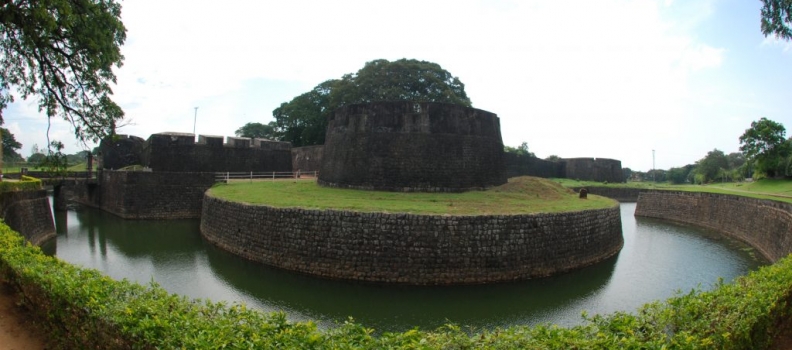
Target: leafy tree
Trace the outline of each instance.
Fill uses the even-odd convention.
[[[629,181],[631,180],[633,175],[633,171],[631,168],[625,167],[626,168],[622,168],[623,176],[624,181]]]
[[[750,128],[745,130],[743,135],[739,139],[741,145],[740,149],[748,160],[754,167],[755,171],[765,174],[769,177],[776,177],[778,168],[781,166],[782,161],[789,153],[788,143],[785,142],[785,130],[784,125],[762,117],[759,121],[752,122]]]
[[[259,138],[263,138],[273,140],[279,140],[280,136],[277,131],[277,126],[276,122],[272,121],[271,123],[265,124],[254,122],[250,122],[241,127],[235,131],[236,136],[240,137]]]
[[[712,181],[724,177],[724,171],[728,170],[729,166],[729,162],[727,157],[722,151],[715,149],[712,151],[708,152],[706,156],[697,162],[694,171],[696,175],[700,175],[699,180],[704,183]]]
[[[522,142],[521,145],[515,148],[514,147],[504,146],[504,152],[511,153],[512,153],[523,156],[536,157],[534,153],[529,151],[528,147],[527,142]]]
[[[663,182],[667,181],[667,171],[662,169],[654,169],[647,172],[646,172],[644,180],[646,181]]]
[[[546,156],[545,160],[552,161],[560,161],[561,159],[562,158],[556,155],[551,155],[547,157]]]
[[[694,168],[694,165],[687,165],[683,167],[674,167],[669,169],[667,173],[667,177],[669,181],[675,184],[682,184],[692,180],[691,177],[691,172]]]
[[[81,140],[98,140],[111,133],[115,123],[123,118],[123,110],[110,99],[112,91],[109,85],[117,80],[112,67],[120,67],[124,58],[120,52],[120,46],[125,42],[126,30],[120,18],[122,6],[114,0],[49,0],[45,1],[7,0],[0,2],[0,103],[0,120],[2,120],[2,111],[13,99],[11,88],[15,89],[24,98],[35,96],[39,101],[39,110],[45,112],[49,118],[60,117],[71,123],[76,137]]]
[[[403,59],[391,62],[381,59],[366,63],[357,73],[344,75],[341,79],[326,80],[309,91],[281,104],[273,113],[281,140],[290,142],[296,147],[310,145],[323,144],[328,118],[337,108],[350,104],[380,101],[397,101],[406,100],[424,102],[444,102],[464,105],[470,107],[471,103],[464,90],[464,84],[438,64],[424,61]]]
[[[761,31],[766,36],[773,34],[783,39],[792,39],[792,9],[792,1],[788,0],[762,0],[763,6],[761,10]]]
[[[744,163],[745,165],[746,159],[743,153],[739,152],[733,152],[727,155],[729,165],[729,169],[736,169],[742,167]]]
[[[32,155],[27,158],[27,162],[32,165],[37,166],[43,162],[46,158],[46,155],[42,153],[33,153]]]
[[[2,144],[3,160],[8,162],[21,160],[22,156],[17,152],[23,145],[17,141],[12,133],[8,129],[0,127],[0,133],[2,133]]]
[[[53,176],[65,177],[67,173],[68,163],[67,156],[61,152],[64,148],[64,146],[60,141],[52,141],[50,144],[48,153],[39,164],[38,167],[49,173]]]

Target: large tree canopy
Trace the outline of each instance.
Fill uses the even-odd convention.
[[[235,131],[236,137],[262,138],[274,140],[279,139],[279,136],[276,131],[277,126],[274,121],[267,124],[258,123],[250,122],[241,127]]]
[[[22,160],[21,155],[17,152],[23,145],[17,141],[14,136],[8,129],[0,127],[0,133],[2,136],[2,158],[4,162],[17,161]]]
[[[282,140],[289,141],[295,146],[323,144],[328,117],[334,110],[344,105],[382,101],[397,101],[406,100],[424,102],[443,102],[471,106],[471,102],[464,90],[464,84],[439,65],[431,62],[403,59],[391,62],[381,59],[366,63],[357,73],[344,75],[341,79],[329,80],[318,85],[310,91],[296,97],[290,101],[282,104],[272,112]]]
[[[715,148],[714,150],[707,153],[707,155],[696,163],[695,172],[698,177],[698,182],[705,183],[721,178],[729,169],[729,159],[723,152]]]
[[[763,4],[761,11],[761,27],[762,33],[766,36],[773,34],[778,36],[780,38],[789,40],[792,39],[792,9],[792,0],[762,0]]]
[[[0,121],[2,117],[2,111],[13,98],[10,90],[15,89],[23,98],[38,97],[40,111],[46,112],[48,117],[60,117],[70,122],[78,139],[95,141],[111,133],[116,122],[123,118],[123,110],[110,99],[111,92],[110,83],[115,83],[116,78],[112,69],[121,66],[123,59],[119,48],[125,42],[126,30],[120,18],[122,6],[114,0],[6,0],[0,2]]]
[[[755,170],[765,174],[770,177],[775,176],[781,159],[787,156],[788,150],[785,141],[785,129],[783,125],[774,121],[762,117],[760,120],[752,122],[750,128],[745,130],[743,135],[739,139],[741,145],[740,149],[744,154],[748,161],[754,164]]]

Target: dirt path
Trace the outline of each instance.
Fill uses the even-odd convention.
[[[0,350],[29,350],[45,349],[45,338],[34,326],[27,316],[24,310],[15,304],[16,299],[11,288],[5,283],[0,280]]]

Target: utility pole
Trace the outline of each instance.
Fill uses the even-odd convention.
[[[198,107],[194,107],[195,112],[194,115],[194,123],[193,134],[195,137],[196,127],[197,117],[197,113]]]
[[[655,170],[655,151],[653,148],[652,152],[653,158],[653,165],[652,169],[653,177],[653,182],[655,182],[656,171]]]

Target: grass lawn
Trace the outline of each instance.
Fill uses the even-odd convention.
[[[313,180],[302,180],[259,182],[241,182],[217,185],[208,191],[210,195],[228,200],[254,204],[262,204],[275,207],[295,207],[313,209],[325,209],[396,213],[470,215],[507,214],[519,214],[545,212],[560,212],[604,208],[618,205],[613,200],[593,195],[586,199],[579,199],[577,194],[553,181],[531,177],[511,178],[508,183],[485,191],[473,191],[461,193],[415,193],[372,191],[319,187]]]
[[[80,163],[73,165],[69,166],[66,170],[70,172],[85,172],[87,164],[85,163]],[[2,169],[3,173],[17,173],[21,172],[21,166],[17,165],[8,166],[4,165]],[[30,166],[25,166],[30,171],[42,171],[44,170],[32,165]],[[96,163],[94,163],[94,170],[96,170]]]
[[[755,198],[763,199],[767,199],[792,203],[792,180],[780,179],[764,179],[753,182],[723,183],[715,183],[703,185],[695,185],[689,184],[677,185],[669,183],[638,182],[616,183],[605,184],[600,182],[572,180],[568,179],[551,179],[567,187],[607,187],[638,188],[700,192],[738,195]]]

